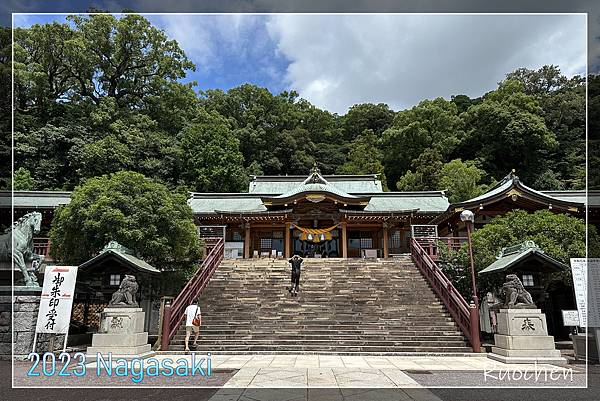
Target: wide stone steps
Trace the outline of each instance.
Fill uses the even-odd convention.
[[[286,260],[225,260],[217,269],[201,298],[202,322],[198,351],[226,353],[335,353],[339,354],[390,353],[465,353],[471,350],[462,334],[445,308],[408,257],[381,261],[353,259],[305,259],[302,268],[299,295],[292,298],[286,289],[290,284],[290,269]],[[169,349],[173,351],[183,351],[185,331],[182,327],[173,339]]]
[[[461,353],[473,352],[471,347],[459,346],[456,347],[443,345],[425,346],[426,345],[412,346],[398,346],[394,345],[384,346],[361,345],[353,346],[340,345],[336,343],[329,343],[329,345],[287,345],[289,346],[268,344],[264,345],[243,345],[238,344],[230,345],[226,344],[214,345],[201,345],[194,347],[194,351],[205,353],[209,352],[223,354],[251,354],[267,352],[277,354],[332,354],[341,355],[364,354],[420,354]],[[183,351],[184,346],[179,344],[169,348],[170,351]]]

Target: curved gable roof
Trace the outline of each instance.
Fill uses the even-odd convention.
[[[330,184],[320,173],[319,169],[315,166],[311,171],[311,173],[301,184],[290,190],[280,195],[264,197],[260,198],[266,203],[280,203],[300,197],[301,195],[310,193],[317,194],[328,195],[333,198],[355,203],[368,202],[371,197],[365,196],[358,196],[352,195]]]
[[[483,206],[497,202],[510,197],[517,197],[512,200],[520,198],[526,199],[530,201],[558,208],[567,211],[576,212],[580,211],[585,207],[585,203],[573,201],[568,199],[552,196],[548,193],[541,192],[533,189],[521,182],[518,176],[513,171],[505,177],[494,187],[484,194],[468,200],[451,204],[445,212],[432,220],[432,224],[438,224],[444,221],[451,216],[465,209],[470,208]]]

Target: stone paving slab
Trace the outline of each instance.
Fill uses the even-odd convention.
[[[351,389],[347,388],[328,388],[322,389],[310,388],[306,389],[296,388],[274,389],[221,389],[208,401],[440,401],[442,400],[426,389],[381,389],[355,388]]]
[[[339,368],[356,369],[372,369],[377,370],[394,369],[416,371],[420,370],[427,371],[482,371],[488,369],[512,368],[527,369],[534,369],[536,365],[532,364],[507,364],[487,358],[485,353],[478,356],[461,357],[457,356],[400,356],[396,355],[386,356],[352,355],[348,356],[330,355],[300,355],[271,354],[267,355],[211,355],[212,369],[240,369],[245,368],[286,369],[290,368],[299,369]],[[182,357],[190,359],[192,355],[178,355],[158,354],[156,359]],[[537,369],[554,369],[563,367],[547,364],[537,364]],[[196,358],[201,358],[207,355],[196,352]]]

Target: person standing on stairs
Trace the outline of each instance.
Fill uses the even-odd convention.
[[[187,307],[186,308],[184,313],[186,321],[185,351],[190,351],[189,346],[189,340],[192,330],[195,334],[195,336],[193,345],[196,346],[199,335],[199,329],[201,322],[201,311],[199,305],[199,298],[196,303],[197,304],[192,304]]]
[[[288,261],[291,265],[292,269],[291,274],[291,285],[288,289],[292,296],[297,296],[299,288],[300,270],[303,259],[296,254]]]

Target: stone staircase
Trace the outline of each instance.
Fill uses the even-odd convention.
[[[286,260],[259,259],[249,260],[224,260],[217,269],[201,298],[202,322],[198,351],[218,353],[266,353],[313,354],[318,353],[341,354],[366,353],[468,353],[472,350],[450,316],[408,256],[386,260],[338,259],[305,259],[302,268],[300,291],[297,297],[291,297],[286,289],[290,284],[290,268]],[[170,351],[182,351],[185,331],[183,325],[170,344]]]

